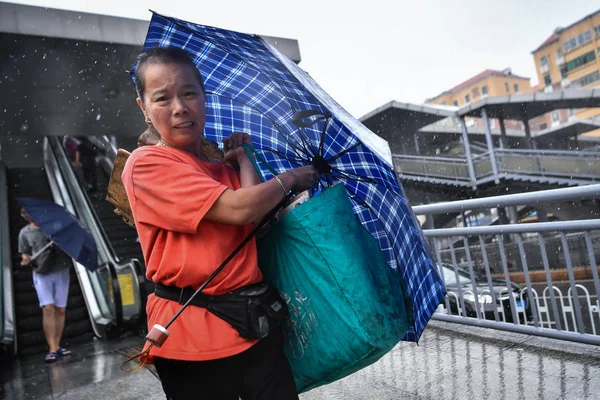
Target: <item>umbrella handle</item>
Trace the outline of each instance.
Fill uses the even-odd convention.
[[[39,256],[48,248],[55,243],[53,241],[49,241],[48,243],[34,254],[32,256],[30,261],[33,261]]]

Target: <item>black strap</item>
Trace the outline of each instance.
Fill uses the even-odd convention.
[[[174,286],[167,286],[160,283],[156,283],[155,288],[155,295],[158,297],[177,302],[180,304],[184,304],[191,298],[195,291],[192,287],[181,288]],[[210,296],[199,293],[192,299],[190,304],[198,307],[202,307],[206,308],[211,301],[213,296]]]

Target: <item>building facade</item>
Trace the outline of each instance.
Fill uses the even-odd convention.
[[[549,92],[564,89],[588,89],[600,87],[600,9],[594,13],[588,15],[565,28],[558,28],[536,49],[532,53],[536,67],[540,91]],[[600,111],[596,108],[572,110],[566,114],[566,120],[571,118],[586,119],[600,115]],[[547,116],[539,123],[551,126],[564,121],[560,121],[565,119],[565,115],[556,114]]]
[[[531,93],[532,89],[529,78],[513,74],[511,68],[507,68],[503,70],[494,70],[488,69],[444,92],[435,97],[426,100],[426,103],[431,104],[461,107],[488,97],[502,96],[527,93]],[[472,127],[483,128],[483,123],[480,118],[469,118],[465,121],[468,127]],[[505,123],[507,129],[523,129],[522,122],[506,120]],[[456,125],[457,121],[444,120],[438,123],[442,125]],[[491,121],[492,128],[496,128],[499,126],[496,120]]]
[[[501,71],[488,69],[431,99],[427,99],[426,103],[461,107],[487,97],[510,95],[521,93],[530,93],[532,90],[530,83],[530,78],[523,77],[513,74],[511,69],[508,68]]]

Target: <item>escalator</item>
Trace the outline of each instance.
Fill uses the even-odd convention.
[[[56,137],[46,137],[45,144],[46,158],[53,163],[60,172],[72,203],[72,212],[77,215],[82,223],[93,235],[98,246],[98,254],[101,268],[93,274],[92,278],[96,280],[97,294],[106,295],[105,303],[120,331],[136,329],[145,325],[145,285],[144,268],[139,260],[143,260],[135,229],[124,223],[113,211],[113,207],[105,200],[108,183],[108,175],[102,171],[97,171],[100,192],[92,196],[88,194],[77,177],[72,167],[71,162],[60,140]]]
[[[122,222],[112,212],[112,208],[105,200],[94,198],[90,199],[80,185],[72,169],[63,147],[57,137],[45,137],[43,144],[43,168],[33,168],[18,166],[8,168],[0,161],[0,238],[0,258],[2,262],[0,285],[1,312],[0,317],[0,351],[7,355],[11,354],[26,355],[44,352],[46,347],[42,326],[42,313],[32,281],[31,267],[21,267],[18,249],[18,236],[20,229],[27,224],[20,216],[20,207],[16,197],[31,197],[55,202],[77,217],[82,225],[91,233],[98,247],[98,267],[93,273],[73,260],[63,340],[63,345],[69,346],[82,342],[90,342],[93,336],[104,339],[109,339],[133,328],[137,329],[144,318],[144,289],[140,282],[144,272],[142,266],[137,260],[142,258],[135,230]],[[105,192],[109,178],[105,176],[100,182]],[[111,233],[110,240],[103,226],[107,226]],[[119,251],[119,257],[113,249],[112,242]],[[39,165],[38,159],[32,164]]]
[[[141,248],[135,228],[128,225],[118,215],[114,213],[114,206],[106,200],[106,195],[110,177],[106,173],[99,165],[97,169],[98,183],[98,194],[95,196],[90,196],[90,201],[99,219],[116,254],[120,260],[137,259],[143,263],[143,256]]]
[[[98,218],[115,253],[119,260],[129,260],[133,259],[138,260],[140,269],[138,278],[142,288],[142,294],[144,305],[148,293],[154,292],[154,283],[145,278],[145,268],[143,255],[141,247],[139,243],[136,229],[125,223],[114,211],[115,207],[106,200],[107,191],[113,164],[116,156],[116,148],[112,145],[108,139],[98,141],[101,148],[101,153],[106,153],[102,158],[97,167],[98,191],[96,195],[92,196],[88,196],[90,203],[93,207]],[[122,142],[133,146],[134,138],[128,141],[124,138]]]
[[[54,201],[45,171],[37,168],[7,169],[8,218],[10,230],[13,277],[13,284],[17,350],[19,355],[30,355],[44,352],[46,348],[46,342],[42,327],[42,311],[39,305],[37,295],[32,282],[32,267],[20,266],[20,260],[17,240],[20,229],[28,223],[20,215],[20,206],[16,199],[18,197],[29,197]],[[94,333],[82,291],[74,269],[70,268],[70,283],[65,326],[62,344],[67,346],[90,341]]]

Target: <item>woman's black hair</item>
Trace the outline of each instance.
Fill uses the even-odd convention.
[[[155,47],[139,55],[137,59],[137,66],[134,73],[135,88],[139,98],[143,100],[144,90],[145,92],[144,71],[146,64],[166,64],[173,63],[190,66],[193,70],[201,87],[203,94],[205,94],[205,89],[203,79],[199,71],[192,60],[184,50],[172,47]]]

